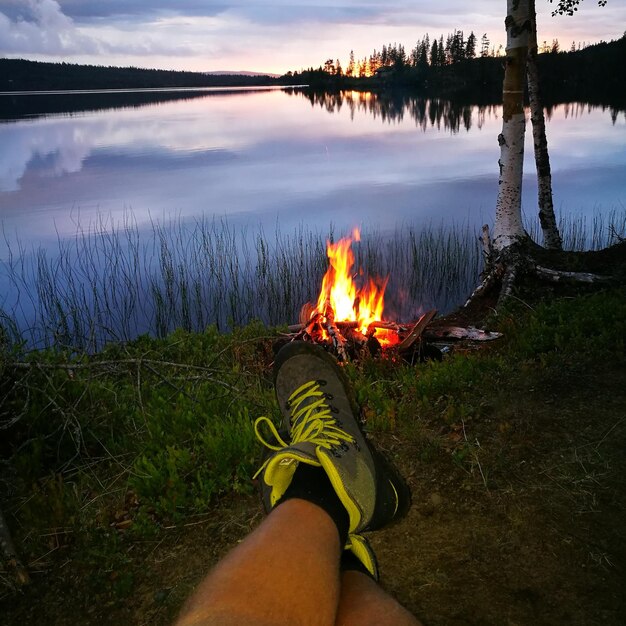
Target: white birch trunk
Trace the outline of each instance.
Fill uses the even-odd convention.
[[[507,0],[507,16],[505,22],[507,33],[506,63],[503,87],[503,120],[502,131],[498,138],[501,150],[499,163],[500,169],[499,188],[493,237],[494,250],[500,251],[528,237],[522,224],[521,207],[525,125],[524,100],[524,92],[530,23],[529,18],[529,0]]]
[[[551,178],[551,171],[545,126],[545,118],[539,92],[539,78],[537,64],[537,38],[535,0],[529,0],[529,14],[531,21],[531,28],[529,39],[527,74],[533,136],[534,151],[538,184],[538,196],[539,218],[543,234],[544,246],[549,249],[562,250],[562,241],[559,233],[554,211]]]

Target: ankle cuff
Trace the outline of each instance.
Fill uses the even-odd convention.
[[[302,499],[310,502],[321,508],[331,517],[337,528],[339,536],[339,544],[342,550],[348,540],[349,526],[349,515],[336,493],[326,473],[322,468],[312,466],[301,462],[296,470],[289,486],[275,506],[294,498]]]

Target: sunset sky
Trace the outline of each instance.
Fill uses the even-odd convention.
[[[323,0],[298,2],[294,0],[159,0],[0,0],[0,56],[38,60],[203,71],[242,70],[278,73],[321,65],[328,58],[338,58],[346,64],[351,48],[359,59],[388,43],[402,43],[409,51],[423,35],[445,36],[456,28],[468,34],[473,31],[479,39],[485,32],[496,47],[505,43],[503,22],[506,5],[505,0],[400,0],[392,3],[379,0]],[[569,49],[572,43],[617,39],[622,36],[626,22],[626,2],[611,0],[605,8],[598,8],[596,0],[585,0],[574,17],[550,17],[554,6],[546,0],[537,0],[539,41],[559,39],[562,49]]]

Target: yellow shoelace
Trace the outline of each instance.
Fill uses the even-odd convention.
[[[309,442],[327,449],[346,443],[354,443],[354,438],[338,426],[326,398],[317,381],[309,381],[298,388],[292,393],[288,400],[291,411],[291,444],[302,442]],[[256,420],[254,426],[256,435],[260,442],[271,450],[278,451],[291,445],[283,440],[273,422],[268,418],[264,416]],[[267,425],[278,446],[267,441],[260,431],[260,426],[263,422]],[[254,479],[258,476],[266,466],[270,459],[267,459],[255,474]],[[310,398],[314,400],[307,403]]]

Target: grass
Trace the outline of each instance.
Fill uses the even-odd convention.
[[[9,435],[3,445],[5,458],[12,458],[13,478],[5,478],[5,488],[24,494],[34,488],[28,502],[19,506],[19,515],[26,527],[38,520],[49,526],[64,526],[112,493],[130,490],[137,496],[137,511],[169,523],[191,514],[205,512],[220,494],[251,489],[249,478],[260,454],[252,428],[253,419],[260,414],[276,415],[269,378],[272,335],[261,324],[253,324],[233,334],[220,334],[214,326],[199,334],[180,329],[163,339],[143,337],[123,345],[110,345],[94,357],[49,349],[16,360],[8,353],[3,358],[1,419]],[[505,349],[456,356],[416,368],[387,359],[364,361],[347,367],[369,428],[378,432],[394,431],[401,425],[411,427],[417,416],[431,415],[441,427],[458,429],[484,410],[485,394],[476,394],[476,388],[496,387],[520,369],[551,368],[572,354],[594,359],[623,360],[626,317],[624,290],[613,293],[540,305],[531,314],[526,307],[504,313],[497,324],[507,337]],[[41,512],[50,502],[59,504],[49,517]]]

